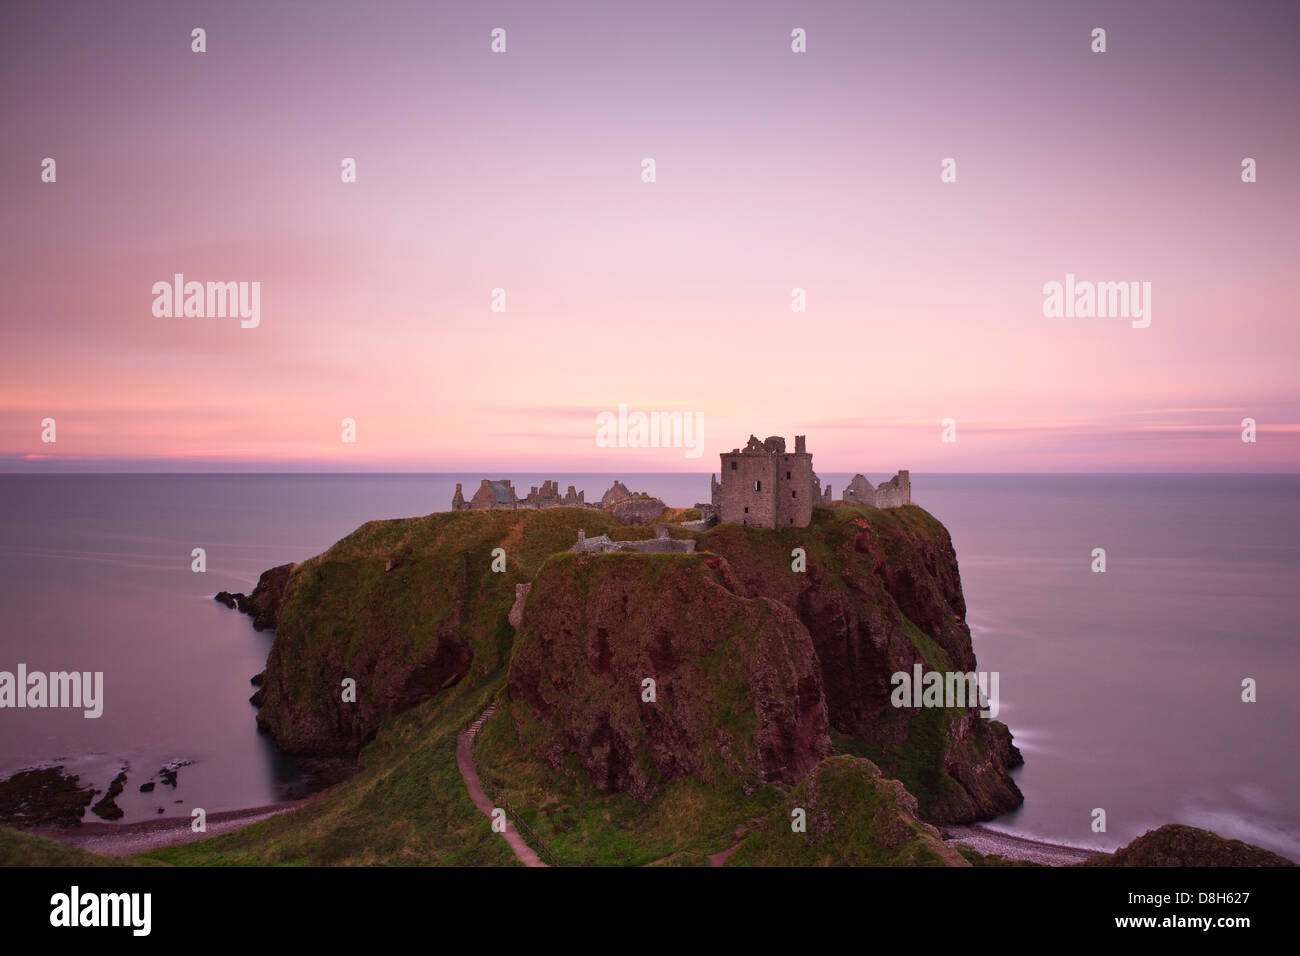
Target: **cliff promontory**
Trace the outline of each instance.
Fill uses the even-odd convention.
[[[506,691],[521,747],[556,768],[584,774],[600,790],[648,799],[666,782],[690,775],[705,782],[723,773],[743,786],[793,785],[833,750],[868,758],[916,796],[920,818],[938,824],[986,819],[1016,807],[1022,799],[1007,771],[1021,761],[1006,727],[966,708],[894,708],[889,675],[920,664],[928,670],[969,671],[975,668],[955,552],[944,526],[917,506],[890,509],[845,506],[815,509],[810,527],[775,531],[724,524],[704,534],[674,526],[673,536],[697,538],[697,554],[569,554],[579,530],[621,538],[650,537],[652,529],[627,527],[593,510],[453,512],[412,519],[369,522],[323,554],[276,573],[260,591],[283,599],[258,611],[277,626],[259,698],[258,722],[286,751],[313,754],[356,753],[388,719],[466,679],[476,682],[510,664]]]

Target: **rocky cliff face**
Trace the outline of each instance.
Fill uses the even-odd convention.
[[[288,753],[323,755],[354,754],[374,736],[382,722],[466,678],[477,680],[505,665],[515,633],[506,618],[516,599],[516,585],[528,583],[547,556],[572,546],[579,531],[649,537],[649,529],[625,529],[612,517],[588,510],[557,508],[540,511],[493,511],[442,513],[422,518],[369,522],[324,553],[295,566],[267,571],[249,603],[266,594],[261,611],[276,623],[276,635],[258,693],[258,724]],[[343,680],[355,680],[355,701],[344,700]]]
[[[276,627],[276,619],[290,575],[295,565],[285,564],[263,572],[251,595],[223,591],[214,596],[216,600],[253,618],[253,626],[258,632]]]
[[[764,783],[794,784],[831,750],[820,672],[809,634],[793,613],[773,600],[738,596],[724,561],[712,556],[614,553],[561,555],[546,562],[529,593],[507,682],[520,740],[558,771],[578,764],[599,789],[649,800],[665,782],[693,775],[708,783],[728,774],[750,791]]]
[[[721,524],[701,538],[699,547],[726,557],[745,596],[768,596],[793,610],[810,633],[820,661],[831,727],[849,739],[845,748],[875,760],[885,771],[900,778],[919,799],[921,817],[936,823],[958,823],[990,818],[1019,806],[1023,798],[1007,771],[1023,762],[1005,725],[979,717],[976,709],[902,709],[891,706],[891,675],[919,663],[927,670],[967,672],[976,669],[955,552],[947,529],[921,508],[910,506],[886,511],[857,507],[816,508],[809,528],[771,531]],[[806,553],[806,571],[794,571],[792,552],[799,547]]]

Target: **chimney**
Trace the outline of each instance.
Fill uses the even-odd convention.
[[[795,436],[795,454],[806,454],[806,436]]]

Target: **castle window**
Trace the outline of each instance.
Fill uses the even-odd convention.
[[[737,470],[737,464],[734,460],[732,463],[731,461],[731,470]]]
[[[789,522],[792,526],[793,522],[793,518],[791,518],[790,517]]]
[[[762,488],[761,487],[761,480],[755,480],[755,491],[761,492]]]
[[[744,507],[744,513],[747,514],[749,513],[749,509],[746,505],[746,507]]]
[[[791,480],[791,472],[787,470],[787,474],[786,476],[787,480]]]
[[[797,491],[792,491],[792,499],[797,497]]]

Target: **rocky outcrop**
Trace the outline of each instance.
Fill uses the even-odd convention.
[[[665,503],[660,499],[642,495],[636,495],[621,500],[608,507],[608,512],[625,525],[650,525],[662,515],[665,509]]]
[[[1086,866],[1153,867],[1289,867],[1297,865],[1285,858],[1257,846],[1233,839],[1226,839],[1208,831],[1184,825],[1168,824],[1144,834],[1113,853],[1096,855],[1079,865]]]
[[[739,597],[723,560],[703,555],[608,554],[564,554],[545,563],[529,594],[507,682],[511,708],[521,742],[560,773],[578,764],[598,789],[648,800],[670,781],[688,776],[715,783],[725,774],[751,790],[765,783],[796,784],[831,748],[820,678],[811,639],[794,614],[774,601]]]
[[[867,759],[839,756],[820,762],[766,818],[759,828],[744,839],[726,861],[729,866],[970,866],[957,850],[945,844],[938,830],[917,818],[917,802],[899,781],[884,777],[879,768]]]
[[[259,728],[270,734],[282,750],[294,754],[347,756],[357,753],[375,734],[383,722],[471,676],[480,678],[506,665],[514,632],[507,617],[518,598],[516,586],[527,583],[549,555],[567,549],[584,526],[598,532],[626,531],[612,517],[590,510],[554,508],[541,510],[469,510],[409,519],[369,522],[324,553],[289,569],[275,617],[276,634],[259,689],[253,696]],[[497,548],[506,550],[505,571],[493,571]],[[355,681],[355,698],[345,692],[344,681]]]
[[[285,564],[263,572],[251,595],[223,591],[215,594],[215,600],[252,617],[254,628],[259,631],[275,628],[279,610],[290,575],[296,564]]]
[[[65,774],[62,765],[21,771],[0,782],[0,823],[15,826],[48,826],[69,827],[79,825],[96,792],[93,788],[81,786],[79,775]]]
[[[123,817],[124,813],[116,803],[116,799],[124,791],[127,775],[124,768],[111,782],[107,791],[102,798],[91,807],[92,812],[103,819],[108,820],[117,820]]]
[[[513,628],[518,629],[522,621],[522,617],[528,594],[531,588],[531,583],[516,584],[516,596],[507,617],[509,623]]]
[[[258,694],[258,723],[289,753],[352,754],[372,738],[383,721],[471,675],[486,676],[515,656],[508,687],[519,702],[520,741],[553,764],[567,753],[598,787],[645,797],[676,774],[734,774],[748,787],[767,781],[791,783],[826,754],[821,713],[843,751],[872,760],[917,796],[921,818],[939,824],[987,819],[1018,806],[1022,797],[1007,772],[1021,761],[1007,728],[969,708],[893,708],[890,675],[921,663],[926,670],[965,671],[976,669],[955,553],[944,526],[918,507],[815,509],[810,527],[769,530],[722,524],[697,538],[697,554],[566,553],[583,529],[591,536],[649,539],[650,529],[625,527],[607,512],[570,509],[465,511],[367,524],[321,555],[288,570],[279,591],[275,640]],[[655,709],[639,701],[641,680],[655,678],[660,692]],[[505,572],[491,571],[498,546],[507,552]],[[356,681],[356,701],[343,699],[343,680]],[[792,569],[795,548],[805,549],[805,570]],[[710,671],[727,654],[734,666]]]
[[[920,663],[925,670],[970,672],[976,667],[955,553],[947,530],[929,514],[914,506],[888,510],[844,506],[816,509],[809,528],[772,531],[721,524],[701,538],[700,547],[726,557],[737,578],[741,595],[770,597],[794,611],[810,633],[819,658],[831,726],[856,742],[849,746],[901,779],[918,798],[922,817],[936,824],[984,820],[1015,808],[1023,799],[1008,771],[1023,762],[1005,725],[979,717],[977,710],[893,708],[890,676]],[[795,548],[805,550],[806,571],[793,570]]]
[[[409,565],[389,572],[380,558],[370,562],[318,561],[295,578],[281,622],[268,659],[262,685],[253,696],[259,728],[271,735],[283,751],[297,754],[330,755],[356,752],[374,736],[384,719],[404,711],[463,678],[474,656],[466,635],[475,612],[472,596],[488,571],[486,562],[479,569],[468,555],[450,555],[441,563],[445,577],[439,586],[418,579]],[[370,582],[378,574],[385,582],[406,577],[410,587],[383,587]]]

